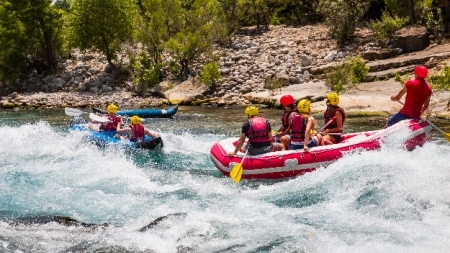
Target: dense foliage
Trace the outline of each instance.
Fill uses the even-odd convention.
[[[133,0],[74,0],[70,10],[69,26],[71,30],[70,36],[70,40],[74,46],[78,47],[82,50],[94,48],[105,54],[110,65],[114,66],[113,60],[116,58],[116,55],[121,49],[122,44],[131,40],[134,32],[134,14],[135,8]]]
[[[439,8],[446,0],[270,0],[53,0],[0,0],[0,80],[17,80],[30,75],[33,71],[39,73],[50,73],[55,70],[58,58],[71,56],[63,53],[77,47],[82,50],[93,49],[103,53],[114,70],[118,53],[128,52],[131,60],[129,64],[120,67],[130,73],[133,81],[143,90],[154,85],[169,76],[184,80],[190,76],[200,75],[204,78],[216,71],[213,63],[218,59],[213,50],[215,45],[226,45],[231,41],[231,37],[243,26],[255,26],[260,29],[265,29],[272,24],[303,25],[325,21],[331,28],[332,35],[341,45],[351,39],[356,27],[367,22],[376,32],[378,41],[382,44],[400,27],[409,24],[418,23],[428,26],[429,30],[438,40],[443,38],[448,19],[443,18],[443,13]],[[201,70],[192,67],[210,63],[207,69]],[[383,16],[379,10],[373,11],[369,6],[382,6]],[[336,80],[333,85],[349,83],[344,79]],[[208,78],[215,84],[219,79]],[[374,20],[367,20],[368,16]]]
[[[325,75],[325,84],[329,87],[334,91],[338,93],[342,93],[351,88],[362,82],[366,76],[369,71],[369,67],[365,63],[365,62],[361,57],[357,56],[358,57],[353,57],[344,61],[343,63],[336,66],[327,71]]]
[[[428,79],[433,89],[433,90],[437,91],[442,90],[450,90],[450,67],[449,65],[445,65],[442,71],[439,73],[435,75],[431,75]]]
[[[56,56],[62,44],[60,33],[62,26],[62,12],[50,4],[52,0],[2,0],[0,3],[0,80],[13,80],[22,76],[33,70],[39,73],[53,71],[56,67]]]

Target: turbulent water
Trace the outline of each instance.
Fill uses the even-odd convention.
[[[238,135],[244,116],[241,109],[233,110],[193,108],[181,108],[174,119],[152,119],[145,122],[146,126],[161,133],[165,146],[161,151],[129,151],[116,146],[101,148],[83,141],[82,134],[68,131],[69,118],[61,111],[0,111],[0,252],[447,252],[450,248],[450,145],[437,133],[429,143],[410,152],[398,148],[394,136],[378,151],[349,154],[329,166],[293,179],[273,181],[243,181],[239,186],[217,171],[209,158],[209,149],[217,140]],[[377,129],[385,123],[382,118],[370,122],[372,126],[349,121],[346,130]],[[282,111],[267,111],[267,115],[276,127]]]

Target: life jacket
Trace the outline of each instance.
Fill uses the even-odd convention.
[[[266,119],[262,117],[255,117],[257,118],[252,118],[248,119],[249,124],[250,126],[248,130],[247,135],[249,137],[249,141],[250,143],[254,142],[261,143],[266,142],[270,142],[268,127],[268,123]]]
[[[111,121],[106,125],[101,124],[100,126],[100,130],[103,131],[111,131],[116,130],[117,126],[117,125],[121,120],[121,118],[115,115],[107,115],[107,118]]]
[[[339,111],[342,115],[342,124],[344,123],[345,119],[345,113],[343,109],[337,106],[335,107],[330,107],[329,105],[324,113],[324,120],[326,125],[333,117],[335,117],[336,112]],[[329,129],[336,128],[337,126],[336,120],[334,120],[324,129]]]
[[[140,141],[144,139],[145,135],[144,126],[141,124],[137,125],[130,125],[129,127],[133,130],[133,134],[130,139],[130,141],[134,142],[136,141]]]
[[[307,125],[308,117],[306,117],[300,114],[299,114],[292,116],[291,133],[291,142],[303,142],[305,137],[305,133]]]
[[[291,113],[296,112],[298,113],[298,110],[296,109],[293,110],[288,112],[284,112],[284,113],[281,118],[282,123],[283,131],[287,129],[289,125],[289,118]]]

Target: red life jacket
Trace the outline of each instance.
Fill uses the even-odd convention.
[[[100,126],[100,130],[105,131],[111,131],[116,130],[117,126],[117,125],[121,120],[121,118],[115,115],[107,115],[107,118],[111,121],[106,125],[101,124]]]
[[[129,126],[132,130],[133,132],[132,138],[131,136],[130,141],[134,142],[136,141],[140,141],[144,139],[145,135],[145,130],[143,125],[141,124],[137,125],[131,125]]]
[[[247,135],[249,137],[249,141],[250,143],[254,142],[261,143],[266,142],[270,142],[268,127],[267,126],[268,124],[266,119],[262,117],[255,117],[257,118],[252,118],[248,119],[249,124],[250,126],[248,130]]]
[[[333,117],[335,117],[336,112],[339,111],[342,115],[342,124],[344,123],[345,119],[345,113],[343,109],[337,106],[335,107],[330,107],[329,105],[324,113],[324,120],[326,125]],[[337,122],[338,121],[334,120],[324,129],[329,129],[336,128],[337,126]]]
[[[289,125],[289,120],[290,114],[294,112],[298,112],[298,110],[296,109],[293,110],[288,112],[284,112],[284,113],[281,118],[282,123],[283,131],[287,129]]]
[[[291,133],[291,142],[304,142],[305,136],[305,132],[306,130],[308,117],[304,117],[303,115],[299,114],[292,116]]]

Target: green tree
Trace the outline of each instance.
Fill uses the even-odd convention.
[[[227,33],[226,29],[223,23],[220,22],[219,14],[219,10],[217,6],[217,1],[213,0],[195,0],[195,2],[185,8],[183,12],[183,21],[182,26],[178,32],[165,43],[165,47],[167,48],[175,62],[171,62],[173,67],[176,63],[175,69],[179,70],[178,75],[181,80],[186,80],[188,76],[191,63],[198,60],[202,57],[210,58],[214,43],[218,41],[223,41]]]
[[[218,7],[220,11],[219,15],[220,15],[223,23],[226,27],[228,34],[232,34],[236,33],[241,26],[240,21],[238,15],[238,8],[239,8],[238,4],[236,0],[217,0],[218,4]]]
[[[151,64],[154,66],[161,64],[163,51],[164,51],[164,43],[173,35],[175,35],[182,25],[181,17],[183,12],[180,0],[142,0],[138,2],[139,10],[139,15],[137,19],[137,33],[138,41],[142,43],[150,59]]]
[[[216,62],[209,62],[203,66],[203,69],[200,75],[200,81],[209,87],[214,88],[215,88],[218,83],[221,82],[222,78],[219,68],[219,64]]]
[[[0,3],[0,79],[13,79],[25,74],[32,69],[35,69],[38,73],[54,71],[56,67],[56,56],[61,46],[61,40],[60,31],[63,23],[62,18],[63,13],[51,5],[51,0],[2,0]]]
[[[356,27],[359,23],[368,10],[371,0],[319,0],[319,4],[317,6],[317,12],[323,15],[325,19],[325,22],[331,26],[331,31],[332,35],[336,38],[339,44],[343,44],[348,37],[353,35]]]
[[[418,23],[420,17],[419,16],[420,11],[419,11],[423,5],[431,7],[433,0],[384,0],[385,3],[388,11],[392,14],[401,17],[409,18],[409,21],[414,24]]]
[[[321,16],[315,12],[314,6],[318,4],[319,0],[269,0],[268,6],[275,14],[272,14],[272,16],[276,14],[280,21],[285,24],[300,25],[319,21]]]
[[[245,25],[255,25],[256,23],[258,29],[262,25],[268,28],[271,13],[269,9],[265,0],[237,0],[238,6],[238,14],[241,21]]]
[[[70,40],[73,46],[79,47],[82,50],[94,48],[105,54],[108,62],[112,67],[116,67],[113,62],[116,58],[118,53],[121,49],[122,44],[132,40],[134,31],[135,4],[134,0],[74,0],[70,10],[71,14],[70,23]]]

